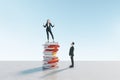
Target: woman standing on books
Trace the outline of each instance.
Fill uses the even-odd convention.
[[[47,37],[48,43],[49,41],[49,32],[51,35],[54,43],[54,37],[52,32],[51,27],[54,27],[54,24],[53,26],[48,18],[47,21],[45,25],[43,23],[44,28],[46,28]]]

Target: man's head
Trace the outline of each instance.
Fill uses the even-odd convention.
[[[75,43],[73,42],[71,43],[72,47]]]

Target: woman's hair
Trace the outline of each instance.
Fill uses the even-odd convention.
[[[47,23],[50,22],[50,19],[47,19]]]

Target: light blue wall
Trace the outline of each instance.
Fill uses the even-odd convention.
[[[120,44],[120,4],[119,6],[120,2],[119,0],[1,0],[0,3],[0,60],[42,60],[43,53],[43,48],[42,43],[43,45],[46,41],[46,35],[45,30],[42,25],[45,24],[47,19],[49,18],[54,25],[55,23],[55,27],[52,29],[55,37],[55,41],[59,42],[61,46],[58,55],[61,60],[68,60],[69,58],[68,54],[70,45],[73,40],[75,43],[75,59],[78,60],[120,60],[120,52],[119,48]]]

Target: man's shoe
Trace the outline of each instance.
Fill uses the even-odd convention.
[[[70,65],[72,66],[69,66],[69,68],[73,68],[75,66]]]

